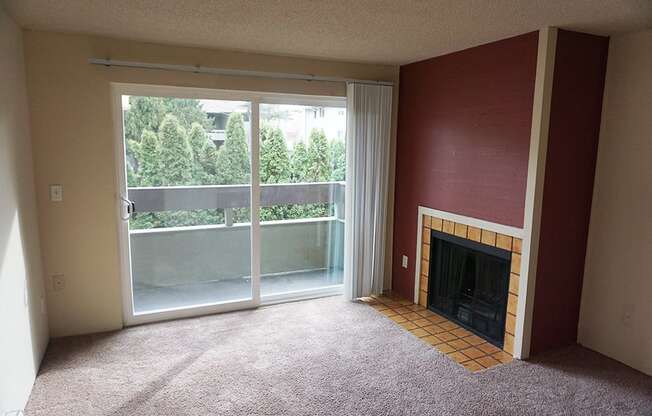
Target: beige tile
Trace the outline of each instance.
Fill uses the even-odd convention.
[[[467,225],[456,223],[455,222],[454,230],[454,234],[459,237],[467,239],[467,229],[468,229]]]
[[[521,261],[521,255],[516,253],[512,253],[511,270],[511,272],[515,274],[520,275]]]
[[[493,354],[498,352],[501,351],[499,348],[493,345],[488,343],[484,343],[477,346],[476,347],[481,350],[488,354]]]
[[[385,305],[381,303],[378,303],[370,306],[378,311],[382,311],[387,309],[389,308]]]
[[[505,331],[510,334],[513,335],[515,334],[515,330],[516,318],[515,316],[509,313],[506,314]]]
[[[402,299],[398,301],[400,305],[406,306],[410,306],[413,305],[413,302],[409,300],[405,299]]]
[[[488,245],[495,246],[496,238],[496,234],[495,232],[489,231],[483,229],[481,235],[481,242]]]
[[[419,327],[414,323],[409,321],[405,321],[407,322],[400,323],[400,326],[407,330],[411,330]]]
[[[445,343],[442,343],[435,346],[439,351],[446,354],[454,352],[455,350],[454,348]]]
[[[407,319],[400,315],[394,315],[396,316],[391,316],[390,319],[391,319],[395,322],[399,324],[402,323],[407,322]]]
[[[413,320],[414,323],[420,327],[425,327],[431,325],[432,325],[430,321],[425,318],[420,318],[416,320]]]
[[[434,217],[431,217],[431,229],[438,231],[442,231],[443,227],[443,223],[442,219]]]
[[[430,336],[431,334],[421,328],[414,328],[416,329],[412,329],[408,332],[410,332],[414,335],[420,338],[423,337]]]
[[[430,228],[431,226],[431,217],[428,215],[423,215],[423,218],[422,223],[423,227]]]
[[[513,315],[516,315],[517,311],[517,309],[518,297],[511,293],[508,294],[507,312]]]
[[[472,372],[475,372],[483,370],[484,368],[482,365],[477,362],[472,360],[473,361],[468,361],[461,364],[466,368],[466,369]]]
[[[482,344],[486,342],[487,341],[476,335],[470,335],[472,336],[465,337],[464,340],[470,344],[474,346],[476,346]]]
[[[463,340],[461,339],[456,339],[458,340],[453,340],[448,342],[448,344],[455,348],[457,350],[462,350],[471,347],[471,345]]]
[[[447,319],[435,313],[431,313],[433,314],[427,318],[432,322],[436,324],[442,323],[443,322],[447,322]]]
[[[474,347],[470,347],[461,351],[467,356],[473,359],[479,358],[488,354]]]
[[[439,326],[449,331],[451,331],[460,328],[459,326],[450,321],[446,321],[444,322],[438,323]]]
[[[447,342],[453,341],[453,340],[457,339],[457,337],[449,332],[443,332],[436,335],[443,340]]]
[[[422,327],[430,333],[435,335],[444,332],[446,332],[447,331],[437,325],[433,324],[430,325]]]
[[[522,252],[522,240],[517,238],[514,238],[513,241],[513,245],[512,250],[517,253],[521,254]]]
[[[455,329],[450,331],[450,332],[459,337],[462,338],[472,335],[474,335],[472,333],[467,330],[463,328],[459,328]]]
[[[496,247],[509,251],[513,250],[512,249],[512,238],[513,237],[498,233],[496,236]]]
[[[425,274],[428,275],[429,273],[429,261],[427,260],[421,260],[421,268],[420,270],[421,274]]]
[[[476,361],[486,368],[489,368],[494,366],[500,364],[500,362],[494,358],[490,356],[484,356],[486,357],[482,357],[475,360]]]
[[[424,228],[422,230],[422,243],[425,242],[430,242],[430,229]]]
[[[420,277],[420,283],[419,281],[420,286],[420,290],[426,290],[428,287],[428,276],[422,274]]]
[[[519,287],[520,279],[519,275],[511,273],[510,272],[509,291],[509,292],[514,294],[517,295],[519,294]]]
[[[419,305],[415,304],[410,304],[412,305],[404,306],[408,309],[414,312],[417,312],[425,310],[425,308]]]
[[[423,290],[420,290],[419,295],[419,305],[426,307],[427,305],[427,292]]]
[[[447,220],[443,220],[443,224],[442,228],[443,232],[450,234],[454,234],[454,222],[452,221]]]
[[[513,336],[509,334],[505,334],[504,340],[503,349],[507,354],[513,355],[514,351],[513,352],[514,344],[514,336]]]
[[[481,229],[476,227],[469,226],[468,229],[467,234],[467,238],[473,241],[480,242],[481,240]]]
[[[492,357],[504,364],[504,363],[508,363],[512,361],[513,357],[509,354],[503,351],[500,351],[500,352],[493,354],[492,353]]]
[[[405,307],[399,307],[394,309],[397,313],[402,314],[410,313],[411,311]]]
[[[411,321],[417,320],[419,319],[423,319],[422,317],[415,312],[411,312],[412,311],[402,314],[405,318]]]
[[[390,317],[398,315],[398,314],[395,310],[391,309],[386,309],[379,312],[388,317]]]
[[[455,351],[447,354],[448,356],[458,363],[462,363],[470,360],[471,359],[459,351]]]
[[[435,346],[440,344],[444,342],[437,337],[433,335],[429,335],[429,336],[422,337],[421,340],[431,345]]]
[[[422,244],[422,249],[421,251],[422,259],[428,261],[430,257],[430,245],[428,244]],[[423,269],[422,272],[423,274]]]
[[[425,309],[418,312],[417,313],[423,317],[424,317],[428,318],[433,316],[436,315],[435,313],[429,310]]]

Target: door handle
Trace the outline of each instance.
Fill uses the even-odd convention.
[[[120,196],[121,201],[126,205],[126,216],[122,216],[122,210],[120,216],[123,221],[128,221],[136,211],[134,202],[122,196]]]

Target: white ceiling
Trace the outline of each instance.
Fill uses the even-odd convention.
[[[527,32],[546,26],[553,26],[606,35],[652,27],[652,0],[182,0],[5,0],[8,11],[24,28],[92,34],[146,41],[275,54],[314,57],[361,62],[400,64],[416,61]]]

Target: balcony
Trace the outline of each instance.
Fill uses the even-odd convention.
[[[166,228],[135,229],[129,231],[134,309],[137,314],[251,298],[251,227],[250,223],[239,223],[234,220],[234,209],[250,207],[250,187],[243,185],[221,185],[217,186],[197,186],[129,188],[129,198],[134,202],[138,213],[186,211],[204,209],[223,210],[224,223],[220,224]],[[261,292],[263,299],[295,294],[298,298],[303,294],[323,290],[334,292],[341,291],[343,275],[344,209],[344,182],[324,182],[320,183],[267,184],[261,185],[261,207],[313,204],[332,204],[331,216],[261,222]]]

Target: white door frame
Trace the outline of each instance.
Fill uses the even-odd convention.
[[[259,178],[259,108],[260,103],[273,104],[286,104],[346,107],[345,97],[338,97],[228,90],[121,83],[111,83],[111,94],[113,114],[116,169],[116,209],[121,277],[123,322],[125,326],[231,311],[254,308],[264,304],[277,303],[281,301],[313,298],[341,293],[341,288],[331,287],[320,289],[312,289],[301,293],[272,295],[261,298],[260,287],[260,240],[261,236],[259,215],[260,205],[260,182],[253,178]],[[122,95],[150,96],[203,99],[245,101],[250,102],[251,122],[250,148],[251,154],[251,179],[250,188],[251,232],[250,236],[251,250],[251,275],[252,299],[176,308],[139,315],[134,314],[131,268],[131,255],[128,222],[122,219],[125,207],[121,198],[127,196],[127,190],[122,102]]]

